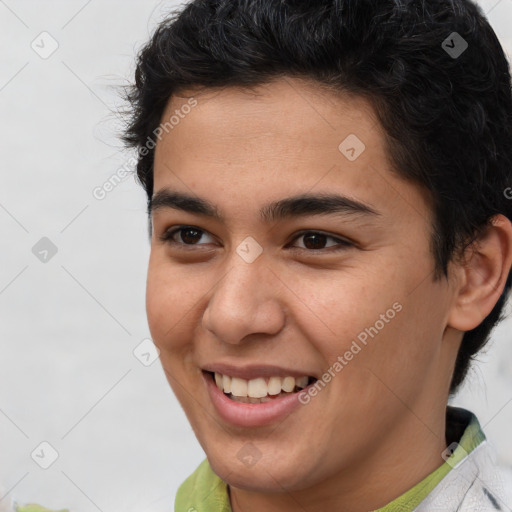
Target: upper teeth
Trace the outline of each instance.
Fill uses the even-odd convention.
[[[219,389],[226,393],[230,393],[235,396],[240,397],[262,398],[268,395],[278,395],[281,391],[292,392],[296,386],[300,388],[306,387],[308,383],[308,376],[297,378],[289,376],[283,378],[275,376],[266,379],[261,377],[249,380],[228,376],[215,372],[215,381]]]

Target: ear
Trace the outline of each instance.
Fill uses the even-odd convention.
[[[461,331],[468,331],[477,327],[490,313],[499,299],[504,289],[512,264],[512,223],[502,214],[493,217],[491,224],[475,243],[466,249],[464,257],[464,263],[456,264],[455,269],[458,284],[447,324]]]

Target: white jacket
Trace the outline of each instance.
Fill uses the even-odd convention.
[[[413,512],[494,512],[499,511],[512,512],[512,470],[498,467],[495,462],[495,453],[488,441],[483,441],[451,470]]]

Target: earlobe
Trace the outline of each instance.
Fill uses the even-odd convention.
[[[459,265],[456,271],[459,272],[458,286],[448,321],[448,325],[461,331],[468,331],[477,327],[491,312],[503,292],[512,264],[512,223],[504,216],[500,214],[494,217],[491,224],[473,245],[467,249],[464,262]]]

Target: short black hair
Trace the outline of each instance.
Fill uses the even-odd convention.
[[[468,0],[192,0],[165,18],[138,55],[135,82],[127,91],[130,116],[123,138],[127,145],[138,149],[137,177],[147,192],[149,205],[153,191],[154,144],[148,149],[171,95],[195,88],[252,87],[286,76],[311,79],[335,92],[353,93],[370,101],[384,130],[386,146],[395,173],[426,191],[430,199],[433,215],[430,244],[434,261],[433,280],[448,278],[448,263],[463,253],[489,225],[494,215],[501,214],[512,220],[512,99],[509,63],[497,38],[480,7]],[[454,393],[464,379],[475,354],[487,343],[492,329],[503,317],[502,311],[511,287],[510,272],[505,289],[492,311],[478,327],[465,333],[457,357],[449,393]]]

